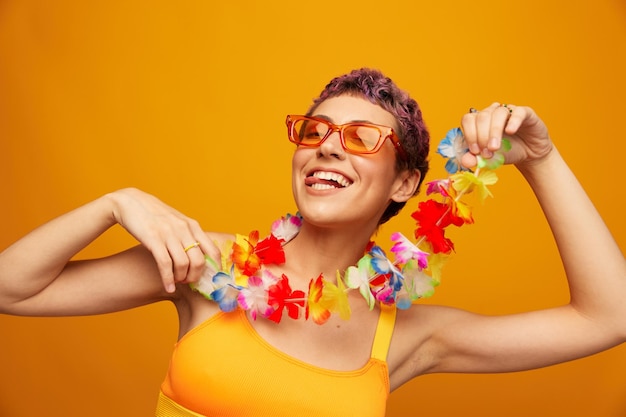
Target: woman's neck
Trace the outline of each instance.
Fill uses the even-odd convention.
[[[337,270],[342,274],[349,266],[354,265],[364,254],[373,232],[370,228],[322,228],[304,222],[298,234],[294,239],[284,246],[287,262],[283,265],[284,271],[294,282],[303,283],[308,283],[310,279],[318,277],[321,272],[327,280],[335,282]]]

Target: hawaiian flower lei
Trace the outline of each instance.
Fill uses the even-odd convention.
[[[450,176],[427,183],[426,195],[437,195],[440,201],[432,198],[419,203],[416,211],[411,214],[417,225],[414,243],[397,231],[390,237],[394,243],[391,250],[395,255],[395,262],[390,261],[383,250],[373,242],[369,244],[365,254],[355,265],[348,267],[343,276],[337,271],[336,284],[325,279],[322,275],[310,280],[308,292],[291,289],[287,275],[277,277],[262,266],[272,264],[280,265],[286,261],[283,246],[298,234],[302,221],[299,215],[288,215],[274,222],[269,236],[259,241],[259,231],[252,231],[248,236],[236,235],[235,242],[228,242],[222,253],[220,264],[207,256],[205,272],[199,281],[190,286],[210,300],[217,302],[222,311],[229,312],[239,308],[249,311],[253,319],[262,316],[277,323],[281,321],[284,310],[291,319],[301,318],[303,309],[305,319],[311,318],[317,324],[324,324],[333,312],[338,313],[342,319],[349,319],[351,312],[348,300],[348,291],[358,290],[372,310],[377,301],[387,304],[396,304],[399,309],[407,309],[418,299],[431,296],[441,280],[441,269],[454,248],[453,242],[445,236],[445,228],[451,225],[460,226],[474,222],[470,206],[460,199],[475,190],[481,203],[491,194],[487,187],[496,183],[497,177],[493,171],[504,163],[503,151],[511,149],[508,140],[504,140],[501,148],[490,160],[477,156],[478,163],[473,171],[461,166],[460,159],[468,151],[460,128],[450,129],[436,151],[447,159],[446,170]]]

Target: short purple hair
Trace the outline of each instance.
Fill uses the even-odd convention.
[[[396,167],[399,171],[404,170],[414,170],[420,172],[420,182],[416,190],[416,195],[428,169],[429,133],[423,120],[421,111],[417,102],[401,89],[389,78],[376,69],[362,68],[344,75],[334,78],[314,101],[306,115],[311,115],[320,104],[327,99],[343,95],[352,95],[362,97],[379,106],[390,113],[395,117],[399,128],[397,134],[406,153],[406,160],[402,158],[396,158]],[[406,203],[391,202],[381,218],[379,224],[384,223],[397,214]]]

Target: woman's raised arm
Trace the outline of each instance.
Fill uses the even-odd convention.
[[[575,359],[601,351],[626,341],[626,263],[620,249],[589,198],[551,141],[546,127],[531,108],[519,106],[502,106],[496,103],[482,111],[464,116],[462,126],[470,151],[464,158],[464,164],[470,166],[475,163],[477,154],[488,157],[499,148],[503,134],[511,141],[512,149],[505,154],[507,163],[515,164],[531,186],[542,208],[555,239],[567,277],[571,298],[568,304],[544,310],[499,317],[487,317],[452,309],[441,308],[432,312],[432,333],[426,347],[430,352],[436,352],[426,372],[505,372],[536,368]]]

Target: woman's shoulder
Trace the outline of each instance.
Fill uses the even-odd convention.
[[[228,242],[234,241],[234,240],[236,236],[234,233],[223,232],[209,231],[205,231],[205,233],[209,239],[211,239],[214,243],[219,244],[218,246]]]

